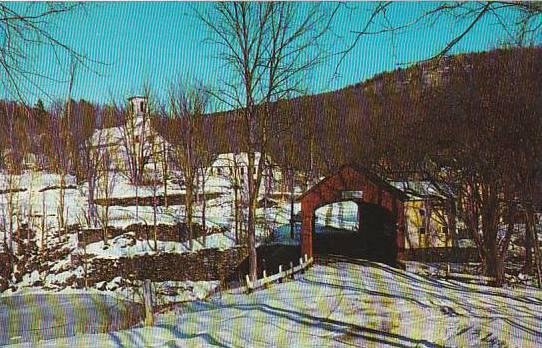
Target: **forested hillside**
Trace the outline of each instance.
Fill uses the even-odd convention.
[[[294,166],[299,169],[309,169],[311,159],[315,169],[324,173],[343,163],[350,162],[391,170],[417,169],[430,152],[442,155],[462,139],[464,144],[486,137],[500,141],[475,145],[489,149],[491,154],[505,155],[502,151],[492,151],[494,146],[512,150],[511,146],[518,146],[516,136],[524,128],[523,138],[539,134],[540,121],[542,48],[514,48],[453,56],[436,62],[425,62],[406,68],[380,74],[367,81],[335,91],[290,99],[279,103],[271,121],[273,132],[270,143],[270,153],[281,164]],[[0,120],[5,126],[0,131],[0,148],[11,152],[17,156],[30,152],[43,155],[44,159],[56,157],[54,153],[46,153],[58,139],[51,135],[62,134],[67,147],[75,154],[94,129],[118,125],[124,123],[125,111],[122,106],[99,106],[83,101],[70,101],[70,108],[57,102],[46,111],[40,100],[33,108],[25,108],[14,102],[0,101]],[[242,124],[239,114],[233,111],[205,115],[205,131],[212,140],[207,145],[212,152],[229,152],[243,149]],[[152,112],[155,124],[162,118],[158,108]],[[0,164],[9,160],[3,155]],[[529,142],[528,147],[533,148],[535,144]]]
[[[517,134],[521,133],[525,142],[536,141],[540,132],[540,120],[542,53],[542,48],[513,48],[448,57],[438,62],[424,62],[411,67],[381,74],[367,81],[332,92],[295,98],[280,104],[272,124],[276,135],[271,142],[271,153],[280,163],[290,163],[299,168],[308,168],[312,157],[315,167],[325,172],[348,161],[391,171],[418,169],[427,164],[424,160],[430,155],[444,156],[446,152],[459,150],[452,147],[460,145],[476,148],[475,152],[480,155],[479,147],[487,149],[487,156],[497,154],[500,158],[485,158],[484,161],[495,162],[505,155],[499,148],[513,156],[513,146],[517,146]],[[219,152],[243,147],[234,140],[242,138],[234,135],[244,130],[235,121],[235,112],[210,115]],[[537,144],[529,143],[528,148],[532,148]]]

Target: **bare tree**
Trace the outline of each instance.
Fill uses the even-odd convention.
[[[6,182],[5,192],[7,196],[6,203],[5,215],[7,215],[7,220],[4,224],[5,228],[5,232],[9,237],[9,242],[6,242],[6,234],[4,234],[4,240],[6,249],[7,249],[11,255],[15,253],[14,246],[14,242],[16,238],[14,235],[15,227],[15,222],[14,218],[17,212],[17,193],[16,193],[19,183],[19,178],[17,174],[20,168],[21,155],[16,136],[21,134],[16,131],[16,103],[6,103],[4,106],[4,113],[7,122],[8,138],[6,150],[4,158]]]
[[[207,203],[206,194],[206,185],[211,173],[213,163],[217,156],[214,152],[210,144],[211,138],[210,140],[208,129],[204,126],[199,127],[197,137],[201,140],[196,143],[196,151],[198,155],[197,167],[198,167],[197,173],[200,183],[197,190],[202,198],[201,205],[202,203],[201,218],[201,227],[203,235],[203,245],[206,246],[207,233],[206,216]]]
[[[420,11],[410,17],[392,15],[396,5],[391,0],[363,6],[372,6],[369,17],[362,25],[351,30],[354,38],[339,54],[340,58],[336,69],[343,63],[347,55],[351,53],[360,42],[363,37],[374,35],[393,35],[409,30],[413,30],[420,25],[428,26],[440,24],[451,19],[459,30],[443,47],[439,47],[427,60],[442,58],[448,54],[472,31],[486,19],[492,20],[493,24],[499,26],[507,33],[509,42],[517,46],[528,45],[534,43],[542,28],[541,22],[542,16],[542,5],[536,2],[510,1],[451,2],[442,2],[420,3],[416,5]]]
[[[67,56],[90,68],[89,63],[94,63],[82,53],[74,49],[56,35],[52,24],[59,18],[84,6],[78,3],[44,3],[31,6],[7,3],[0,3],[0,81],[5,90],[11,92],[21,100],[25,100],[24,94],[32,88],[36,88],[43,94],[48,95],[40,86],[42,80],[58,82],[57,77],[41,72],[34,62],[36,52],[43,48],[48,48],[54,51],[54,56],[58,65],[62,67],[65,63],[63,59]]]
[[[100,174],[100,163],[104,149],[105,134],[104,130],[95,128],[101,128],[102,125],[104,109],[97,109],[94,114],[89,117],[85,117],[84,121],[90,123],[86,126],[92,129],[96,129],[93,135],[83,140],[79,148],[81,163],[84,170],[88,188],[87,197],[87,207],[86,220],[89,227],[96,227],[98,223],[98,219],[97,210],[95,202],[95,198],[97,189],[97,184]]]
[[[122,144],[124,152],[123,159],[125,163],[125,167],[130,183],[135,186],[136,196],[136,218],[139,218],[139,189],[145,178],[145,170],[154,155],[153,150],[154,137],[157,134],[151,130],[150,115],[154,108],[154,104],[151,95],[150,87],[145,87],[144,97],[146,101],[138,113],[131,102],[123,112],[125,116],[124,122],[121,127],[122,139]]]
[[[158,190],[162,185],[159,177],[160,173],[164,173],[158,168],[158,160],[155,156],[152,161],[153,167],[151,174],[150,183],[152,194],[153,202],[152,200],[153,212],[153,247],[156,252],[158,250],[158,246],[157,242],[158,236]],[[157,141],[153,141],[151,145],[153,153],[157,154],[161,153],[161,149],[163,149],[163,144],[161,144]],[[166,159],[161,158],[162,161],[166,161]],[[166,191],[164,194],[168,193]]]
[[[49,158],[54,170],[58,175],[59,181],[58,185],[59,189],[58,194],[57,212],[56,210],[59,243],[62,241],[62,235],[65,227],[66,219],[65,212],[66,208],[65,201],[65,196],[66,180],[72,165],[72,159],[68,153],[68,145],[70,137],[65,124],[65,109],[62,102],[58,102],[52,105],[49,128],[50,128],[52,146],[49,150]]]
[[[110,213],[111,199],[115,185],[117,172],[114,166],[113,160],[110,151],[109,147],[104,147],[100,154],[101,159],[99,160],[100,174],[97,180],[98,186],[98,193],[103,202],[100,213],[98,215],[102,229],[103,235],[102,235],[105,246],[108,244],[108,230],[110,222]]]
[[[171,123],[166,131],[166,137],[172,142],[172,159],[180,170],[185,189],[185,220],[188,230],[189,248],[193,249],[193,240],[194,236],[193,223],[193,207],[196,190],[198,174],[198,169],[201,165],[203,158],[205,147],[201,144],[203,140],[203,134],[201,130],[203,126],[203,116],[208,105],[209,95],[207,91],[203,86],[188,87],[180,81],[170,86],[168,100],[168,110],[164,112],[166,117],[170,119]]]
[[[243,122],[243,146],[248,156],[248,196],[249,200],[248,219],[248,238],[250,269],[250,276],[255,282],[257,275],[257,267],[255,225],[255,216],[258,194],[262,178],[263,160],[256,164],[255,155],[258,150],[261,154],[260,159],[265,159],[268,140],[274,136],[270,132],[269,122],[276,110],[275,101],[303,92],[303,82],[307,78],[306,74],[323,58],[321,47],[322,39],[328,30],[333,13],[327,13],[319,3],[301,10],[299,4],[291,3],[257,3],[233,2],[231,3],[216,3],[210,11],[205,13],[197,13],[198,18],[204,23],[211,33],[211,41],[219,45],[220,58],[230,68],[227,80],[223,82],[225,88],[217,90],[215,96],[231,107],[241,110]]]
[[[164,194],[164,206],[167,210],[169,206],[168,201],[168,182],[170,178],[170,170],[169,166],[170,156],[170,151],[169,144],[163,140],[160,145],[161,161],[162,178]]]
[[[533,91],[539,90],[540,80],[533,77],[538,75],[540,52],[534,49],[501,49],[482,55],[475,55],[464,61],[458,59],[454,64],[450,64],[450,72],[446,83],[425,89],[426,97],[420,115],[425,114],[425,120],[414,124],[417,151],[423,153],[421,165],[426,169],[426,174],[444,195],[457,203],[458,214],[465,222],[470,235],[477,245],[485,274],[496,278],[496,286],[504,282],[505,267],[504,263],[514,228],[510,222],[518,208],[523,207],[527,216],[531,215],[533,204],[539,204],[532,192],[539,192],[540,154],[540,142],[538,133],[540,125],[537,96]],[[514,141],[519,134],[522,140]],[[403,122],[402,127],[411,128]]]

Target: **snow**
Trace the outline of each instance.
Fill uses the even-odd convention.
[[[476,244],[474,240],[470,239],[460,239],[457,241],[459,249],[460,248],[463,248],[476,247]]]
[[[542,330],[540,326],[540,307],[542,303],[542,292],[537,289],[501,289],[436,280],[391,268],[384,265],[362,261],[358,264],[342,263],[315,266],[297,280],[274,285],[270,288],[247,295],[224,294],[207,301],[197,301],[178,306],[174,311],[158,315],[154,327],[140,327],[116,332],[61,338],[55,340],[18,344],[22,347],[97,347],[116,347],[120,346],[147,347],[173,346],[177,347],[224,346],[248,347],[305,346],[361,347],[378,346],[432,347],[436,346],[457,347],[533,347],[542,345]]]
[[[395,187],[407,193],[407,195],[410,199],[414,199],[426,196],[442,197],[442,194],[435,187],[430,181],[393,181],[389,183]],[[445,189],[448,187],[444,187]]]
[[[58,210],[60,199],[60,190],[53,187],[58,187],[60,183],[60,175],[50,173],[27,171],[20,175],[14,176],[11,188],[18,189],[25,189],[26,191],[13,193],[14,208],[20,215],[21,223],[28,223],[34,229],[38,231],[35,242],[40,246],[42,235],[42,218],[45,214],[45,227],[44,236],[47,240],[51,240],[53,231],[58,227]],[[79,224],[84,226],[86,222],[85,215],[88,209],[87,195],[88,186],[84,184],[75,189],[68,189],[64,190],[65,199],[64,216],[67,225]],[[135,206],[124,207],[120,206],[110,206],[110,225],[116,227],[124,227],[136,223],[153,224],[153,206],[137,206],[137,215]],[[210,225],[224,222],[231,208],[231,197],[219,197],[213,202],[208,202],[208,213]],[[110,198],[118,198],[135,197],[136,187],[130,184],[125,176],[119,174],[114,176],[113,192]],[[184,214],[184,206],[171,206],[167,209],[161,206],[157,208],[158,224],[173,224],[178,223]],[[211,178],[208,183],[206,189],[206,193],[229,193],[229,183],[223,178]],[[0,214],[5,214],[8,209],[8,194],[0,194]],[[139,186],[137,190],[137,194],[141,197],[148,197],[153,195],[152,188]],[[169,183],[168,188],[168,195],[183,194],[185,190],[176,185]],[[8,189],[9,176],[0,172],[0,189]],[[76,185],[75,177],[68,175],[66,179],[66,185]],[[161,184],[157,189],[156,194],[163,195],[163,187]],[[0,220],[0,225],[4,225],[8,223],[7,219]],[[201,213],[201,203],[196,209],[196,214]],[[18,229],[16,218],[14,224],[14,229]],[[0,226],[0,231],[4,231],[4,226]],[[3,232],[0,232],[0,238],[3,239]],[[98,193],[95,198],[101,198]],[[104,208],[98,207],[99,212]],[[0,251],[4,247],[0,244]]]
[[[166,252],[176,252],[181,253],[200,250],[206,248],[217,248],[223,250],[235,246],[234,238],[228,233],[222,234],[214,234],[207,236],[206,243],[203,243],[203,237],[194,240],[193,247],[191,251],[187,242],[157,241],[157,250],[154,250],[154,241],[140,240],[133,241],[127,234],[118,236],[110,240],[107,246],[101,241],[89,244],[86,249],[87,253],[99,256],[101,258],[116,258],[124,256],[131,256],[145,254],[152,254]]]
[[[357,204],[353,202],[340,202],[326,205],[316,210],[315,214],[316,216],[316,227],[315,232],[318,233],[321,231],[321,226],[325,226],[332,227],[339,230],[357,230],[358,226],[358,219],[357,215],[358,211]]]
[[[40,245],[42,236],[42,222],[45,228],[43,236],[47,239],[46,243],[52,239],[54,230],[58,227],[58,212],[61,191],[58,187],[61,181],[60,175],[51,173],[27,171],[13,177],[13,183],[10,188],[23,189],[27,191],[14,193],[14,208],[18,212],[21,223],[29,223],[30,227],[38,231],[35,242]],[[232,182],[225,176],[208,176],[206,186],[206,193],[220,193],[220,197],[207,201],[206,217],[208,225],[216,225],[230,228],[233,224],[233,201]],[[64,217],[67,225],[86,225],[86,214],[88,210],[88,184],[77,185],[77,189],[69,188],[64,190]],[[109,206],[109,224],[114,227],[124,227],[136,223],[152,224],[154,216],[153,206]],[[149,186],[135,186],[131,184],[126,176],[119,173],[110,176],[113,180],[111,198],[129,198],[137,196],[142,197],[160,196],[164,194],[163,184],[153,188]],[[184,214],[184,207],[179,204],[167,207],[157,207],[158,224],[174,224],[182,221]],[[185,194],[185,189],[177,184],[168,182],[168,195]],[[0,212],[7,212],[8,206],[8,194],[0,194]],[[0,189],[8,189],[8,175],[0,172]],[[267,213],[269,222],[277,217],[286,222],[289,218],[289,213],[281,217],[273,215],[273,210],[269,209]],[[194,214],[196,219],[202,215],[202,202],[196,204]],[[76,185],[76,180],[74,176],[69,175],[65,177],[67,186]],[[18,228],[19,219],[14,220],[14,229]],[[98,205],[98,215],[102,213],[104,208]],[[102,198],[100,192],[96,192],[95,199]],[[0,221],[0,225],[5,225],[9,221]],[[265,213],[261,209],[259,214]],[[3,240],[2,231],[0,236]]]
[[[91,137],[91,143],[95,146],[117,145],[121,145],[125,136],[125,130],[123,126],[116,126],[118,127],[113,127],[98,129],[95,130]]]
[[[227,153],[219,154],[215,160],[212,165],[213,168],[222,167],[233,167],[235,163],[238,166],[244,166],[244,167],[248,166],[248,153],[244,152],[239,153]],[[258,165],[261,156],[261,152],[254,152],[255,161],[255,165]],[[271,157],[267,156],[266,161],[273,164]]]
[[[156,282],[152,284],[154,288],[155,297],[154,298],[158,305],[186,302],[205,299],[214,292],[216,288],[220,285],[220,281],[186,281],[182,282],[170,281],[164,282]]]
[[[480,346],[542,346],[541,316],[542,292],[528,286],[531,282],[530,277],[519,274],[523,287],[498,289],[430,278],[441,273],[442,265],[414,263],[407,264],[408,273],[381,265],[362,262],[358,264],[335,263],[327,266],[317,265],[296,281],[278,285],[249,295],[224,295],[205,301],[217,288],[218,282],[171,282],[153,283],[157,304],[162,305],[178,302],[196,301],[179,307],[175,312],[158,315],[157,326],[104,334],[98,334],[56,339],[51,341],[20,343],[24,346],[144,346],[204,346],[208,345],[237,346],[370,346],[374,345],[475,347]],[[95,287],[101,289],[77,290],[63,285],[70,277],[83,275],[82,266],[72,268],[70,255],[53,263],[48,274],[35,271],[25,274],[15,289],[6,290],[1,296],[41,294],[106,294],[121,300],[142,301],[136,291],[141,286],[125,284],[126,280],[119,277]],[[54,245],[59,243],[53,232],[58,223],[56,218],[60,189],[42,189],[60,185],[60,177],[54,174],[26,172],[15,178],[15,187],[28,189],[14,194],[24,221],[26,212],[33,212],[30,222],[38,231],[35,242],[41,245],[40,216],[46,213],[45,244]],[[224,194],[207,202],[206,224],[227,227],[227,232],[208,236],[204,246],[202,238],[194,241],[194,251],[209,248],[227,249],[235,245],[231,183],[226,177],[210,176],[206,185],[206,192],[219,192]],[[107,248],[102,241],[87,245],[87,253],[106,258],[155,253],[152,242],[136,240],[128,233],[111,239]],[[257,220],[270,222],[274,243],[299,244],[299,224],[295,229],[294,238],[290,238],[290,205],[281,201],[277,207],[257,209]],[[357,208],[355,204],[346,202],[327,205],[316,211],[316,234],[326,226],[346,230],[355,229],[357,224]],[[134,223],[153,223],[153,207],[145,206],[135,207],[111,206],[110,211],[110,225],[121,228]],[[81,185],[76,189],[65,190],[67,224],[82,223],[87,208],[86,185]],[[183,220],[184,206],[175,205],[167,208],[158,207],[158,223],[173,224]],[[122,175],[115,175],[113,198],[135,197],[136,188]],[[188,243],[158,241],[158,252],[189,252]],[[77,237],[71,233],[62,246],[72,252],[77,250]],[[269,231],[257,224],[257,242],[269,241]],[[468,272],[480,266],[476,265],[451,265],[452,271]],[[151,187],[138,187],[137,192],[140,197],[153,196]],[[184,194],[184,189],[171,183],[168,188],[168,194]],[[0,214],[7,209],[7,194],[0,196]],[[194,214],[197,223],[202,216],[202,204],[196,204]],[[0,189],[7,187],[7,177],[0,174]],[[67,185],[75,185],[75,177],[67,176]],[[300,203],[294,203],[294,215],[300,212]],[[155,193],[164,194],[161,185]]]
[[[60,242],[56,231],[58,225],[57,214],[60,191],[57,187],[60,182],[60,175],[42,172],[25,172],[19,176],[15,176],[14,187],[27,189],[15,194],[17,209],[22,213],[22,222],[29,222],[32,228],[37,232],[34,241],[39,248],[43,236],[45,245],[54,250],[61,251],[67,256],[47,263],[45,271],[24,274],[21,281],[14,284],[2,295],[10,295],[31,292],[67,291],[76,284],[69,285],[76,278],[83,278],[84,271],[81,266],[77,267],[72,262],[71,254],[80,254],[84,251],[78,247],[77,235],[73,233],[64,234]],[[233,200],[230,181],[221,177],[210,177],[206,186],[206,192],[217,192],[222,194],[207,201],[206,214],[207,227],[224,227],[226,232],[207,236],[205,245],[202,238],[194,240],[192,252],[207,248],[216,248],[223,250],[236,246],[233,216]],[[164,252],[191,252],[187,242],[157,241],[158,250],[154,250],[154,241],[135,240],[133,233],[129,232],[110,239],[107,246],[101,241],[88,244],[86,248],[87,254],[99,258],[114,258]],[[136,206],[110,206],[109,225],[118,228],[123,228],[136,223],[152,225],[154,212],[152,206],[139,206],[136,213]],[[83,184],[74,189],[65,189],[65,216],[68,225],[77,224],[86,225],[84,216],[87,210],[87,185]],[[276,208],[258,209],[257,216],[261,220],[264,215],[274,230],[284,224],[288,224],[290,214],[289,207],[280,206]],[[183,205],[172,205],[167,208],[157,207],[157,224],[175,224],[183,221],[184,209]],[[135,188],[124,175],[115,175],[114,198],[133,197]],[[125,290],[113,281],[106,284],[98,284],[99,292],[122,297],[127,295]],[[258,245],[269,238],[269,231],[258,224],[256,232]],[[194,214],[195,222],[201,223],[202,205],[200,201],[195,205]],[[185,191],[177,185],[169,183],[168,194],[181,194]],[[143,197],[153,194],[148,187],[138,187],[138,194]],[[0,194],[0,211],[7,208],[7,195]],[[0,174],[0,189],[4,189],[7,177]],[[75,178],[68,175],[66,185],[76,185]],[[42,231],[42,216],[45,212],[45,230]],[[28,221],[25,213],[30,211],[32,207],[32,215]],[[161,195],[163,189],[160,185],[157,194]],[[0,251],[4,244],[0,242]],[[289,236],[283,240],[288,242]],[[299,210],[298,203],[295,211]],[[291,241],[298,244],[298,240]]]

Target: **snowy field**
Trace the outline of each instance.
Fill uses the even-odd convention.
[[[0,172],[0,211],[4,216],[8,211],[8,204],[9,195],[1,190],[11,189],[16,190],[12,197],[14,209],[18,216],[16,223],[20,220],[39,230],[42,223],[42,215],[46,216],[45,227],[48,231],[57,227],[57,216],[59,212],[60,192],[59,186],[61,181],[59,175],[43,172],[26,171],[22,174],[11,177]],[[88,207],[88,184],[76,185],[75,177],[68,175],[66,179],[66,184],[63,215],[67,225],[79,224],[85,226]],[[110,206],[109,225],[116,227],[123,227],[135,223],[152,223],[154,209],[150,206],[139,206],[136,212],[136,207]],[[157,186],[154,194],[152,187],[144,186],[137,187],[128,183],[128,178],[121,174],[110,174],[112,178],[110,198],[115,199],[139,196],[144,197],[160,196],[164,194],[163,186]],[[184,207],[174,204],[167,209],[158,206],[158,223],[172,224],[178,222],[184,214]],[[221,194],[228,196],[230,183],[225,178],[217,177],[211,177],[207,185],[206,194]],[[225,197],[216,201],[208,207],[211,225],[213,216],[229,216],[231,198]],[[168,195],[181,195],[186,192],[178,184],[168,183]],[[103,199],[104,197],[100,190],[96,191],[95,199]],[[200,214],[201,206],[197,205],[195,214]],[[102,213],[103,207],[98,207],[98,214]],[[8,221],[2,221],[4,225]],[[38,239],[42,236],[38,235]]]
[[[535,289],[501,289],[436,280],[394,269],[384,265],[360,261],[359,264],[341,263],[315,266],[298,279],[247,295],[223,295],[207,302],[197,301],[179,307],[173,311],[158,316],[155,326],[101,334],[91,334],[45,341],[18,344],[19,347],[203,347],[207,346],[230,347],[439,347],[542,347],[542,291]]]
[[[102,241],[87,244],[86,250],[79,246],[77,235],[72,232],[64,235],[63,240],[59,242],[57,231],[60,196],[60,176],[48,173],[26,172],[21,175],[12,177],[11,188],[17,190],[12,196],[15,209],[20,215],[13,222],[15,231],[20,223],[28,223],[36,232],[33,242],[41,249],[42,243],[51,250],[64,250],[63,255],[54,260],[49,260],[46,267],[23,274],[20,279],[2,294],[5,295],[18,295],[30,292],[52,293],[72,289],[68,280],[74,277],[84,277],[84,266],[72,264],[72,255],[87,254],[97,258],[111,258],[168,252],[190,252],[189,242],[157,241],[157,250],[153,248],[153,243],[146,240],[136,240],[134,232],[129,232],[109,239],[107,245]],[[223,177],[210,177],[205,192],[218,194],[206,202],[206,227],[224,228],[226,232],[208,235],[204,244],[202,237],[194,240],[192,252],[207,248],[228,249],[236,245],[233,212],[234,204],[230,181]],[[257,244],[269,240],[272,229],[281,234],[277,239],[291,244],[300,242],[298,236],[292,241],[289,237],[289,228],[279,228],[288,224],[290,217],[289,205],[281,204],[265,209],[260,207],[257,211]],[[86,184],[77,186],[74,177],[68,176],[66,180],[64,215],[67,225],[79,224],[83,227],[93,227],[86,225],[85,216],[88,208]],[[120,228],[139,223],[139,224],[153,225],[153,206],[120,206],[114,205],[109,208],[109,226]],[[141,197],[152,197],[153,193],[149,187],[134,188],[122,174],[114,175],[114,181],[112,198],[121,198],[132,197],[136,194]],[[161,206],[157,208],[157,224],[174,224],[184,221],[184,206],[171,204],[168,208]],[[118,280],[105,284],[99,283],[94,290],[99,289],[102,294],[126,297],[129,289],[119,285]],[[0,216],[8,211],[10,194],[0,192]],[[184,194],[184,189],[171,181],[168,188],[168,195]],[[195,203],[194,212],[195,222],[201,224],[202,202]],[[174,297],[183,300],[200,296],[189,291]],[[0,189],[8,188],[8,176],[0,174]],[[4,239],[2,230],[7,230],[7,219],[0,219],[0,240]],[[160,185],[156,194],[161,196],[164,190]],[[102,213],[103,207],[98,206],[98,214]],[[3,252],[4,243],[0,243],[0,252]],[[300,207],[297,202],[295,208],[297,212]],[[210,289],[213,282],[207,282]],[[188,281],[185,286],[191,287]],[[17,248],[16,242],[12,247]]]
[[[64,211],[59,210],[61,190],[58,188],[61,180],[59,175],[49,173],[27,171],[22,174],[10,177],[0,172],[0,216],[4,216],[0,221],[0,239],[3,239],[4,230],[8,230],[8,221],[5,217],[9,209],[9,194],[2,191],[9,189],[15,190],[12,197],[13,210],[17,217],[13,222],[13,229],[16,230],[20,224],[25,223],[38,232],[34,241],[39,245],[42,237],[50,240],[58,225],[58,216],[61,211],[67,226],[77,224],[83,227],[93,227],[87,225],[86,217],[88,209],[88,184],[76,185],[75,177],[67,175],[66,182],[68,188],[64,190]],[[206,213],[206,226],[221,226],[231,229],[233,223],[233,193],[229,178],[218,176],[208,178],[205,193],[217,195],[214,199],[207,200]],[[120,228],[133,224],[154,224],[154,211],[152,206],[129,206],[111,205],[109,209],[109,226]],[[112,192],[109,198],[114,199],[141,197],[164,196],[164,186],[157,186],[154,194],[151,187],[140,186],[136,187],[128,182],[128,178],[121,174],[110,174],[113,179],[111,186]],[[171,205],[166,208],[162,206],[157,206],[157,224],[175,224],[183,221],[185,213],[183,205]],[[282,224],[290,219],[289,205],[258,210],[258,218],[261,222],[264,217],[270,224]],[[168,185],[168,195],[185,195],[185,189],[171,181]],[[202,202],[198,201],[194,206],[195,222],[201,223],[202,209]],[[103,216],[104,207],[98,205],[98,215]],[[98,190],[94,199],[105,199]],[[300,205],[295,203],[295,212],[299,211]],[[282,192],[271,192],[276,195]],[[4,246],[0,244],[0,251]]]

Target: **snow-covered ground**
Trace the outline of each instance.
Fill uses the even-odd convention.
[[[35,239],[36,243],[40,246],[41,238],[51,239],[54,231],[58,229],[58,222],[61,191],[59,187],[61,180],[60,175],[43,172],[37,172],[27,171],[20,175],[9,176],[0,172],[0,240],[3,240],[3,231],[9,231],[7,216],[11,207],[15,216],[12,229],[16,230],[20,224],[27,223],[30,227],[38,232]],[[225,176],[210,176],[206,184],[205,194],[216,194],[216,198],[207,201],[206,214],[206,222],[208,226],[221,226],[231,229],[233,223],[233,191],[231,187],[232,183]],[[64,190],[64,220],[66,225],[78,224],[84,227],[87,225],[86,217],[88,209],[88,185],[84,183],[80,185],[76,185],[75,177],[68,175],[65,179],[65,183],[68,188]],[[109,206],[109,226],[122,228],[135,223],[153,224],[154,212],[152,206],[114,206]],[[158,185],[154,193],[152,187],[146,186],[136,187],[128,182],[128,178],[121,173],[110,174],[112,179],[110,199],[117,199],[128,198],[137,196],[141,197],[164,196],[164,189],[163,185]],[[157,207],[157,224],[174,224],[182,221],[185,213],[183,205],[171,205],[167,208],[161,206]],[[258,210],[260,219],[266,216],[267,221],[274,223],[283,223],[289,220],[289,210],[279,207],[282,213],[270,208],[265,213],[263,208]],[[168,195],[181,195],[185,193],[184,188],[179,186],[174,179],[170,182],[167,189]],[[194,211],[195,221],[201,224],[202,206],[201,202],[195,204]],[[9,201],[10,195],[5,190],[14,190],[11,205]],[[98,206],[98,215],[102,216],[104,211],[103,206]],[[98,189],[95,198],[100,200],[104,198]],[[295,204],[296,212],[300,209],[299,204]],[[3,247],[0,242],[0,253]]]
[[[325,266],[317,265],[300,279],[249,295],[224,295],[207,302],[200,301],[216,290],[217,282],[166,282],[154,284],[159,305],[175,302],[196,301],[182,306],[175,312],[159,315],[155,327],[37,342],[36,339],[57,337],[39,334],[39,329],[23,337],[31,337],[32,342],[22,344],[28,346],[174,346],[206,346],[210,345],[250,347],[271,346],[449,346],[532,347],[542,345],[541,312],[542,292],[523,284],[521,289],[498,289],[437,280],[422,275],[438,274],[438,265],[411,265],[417,274],[403,272],[377,264],[357,265],[339,263]],[[13,195],[19,216],[15,223],[31,216],[30,226],[38,230],[35,241],[39,247],[41,240],[41,215],[46,214],[45,245],[51,247],[60,244],[70,252],[63,258],[54,261],[46,272],[33,271],[25,274],[17,286],[2,293],[0,300],[23,295],[27,304],[35,303],[31,296],[63,296],[73,292],[89,300],[88,295],[108,295],[120,301],[128,300],[141,302],[133,287],[122,285],[125,280],[118,278],[85,291],[68,288],[63,284],[70,277],[82,275],[83,266],[71,267],[70,253],[79,252],[76,234],[70,234],[60,243],[54,233],[58,211],[60,178],[56,175],[43,173],[25,173],[10,184],[12,188],[26,189]],[[232,190],[226,178],[214,177],[207,183],[206,192],[222,193],[207,201],[206,226],[226,227],[226,232],[208,236],[206,245],[200,238],[194,242],[194,250],[212,247],[226,249],[235,245]],[[158,241],[158,251],[148,241],[134,240],[134,236],[128,233],[111,239],[106,247],[102,241],[89,244],[85,252],[105,258],[160,252],[189,252],[187,243]],[[274,243],[299,244],[299,227],[290,238],[290,205],[285,201],[271,207],[257,209],[257,240],[269,242],[272,230]],[[325,226],[347,230],[355,229],[357,225],[357,206],[347,202],[328,205],[316,211],[316,234]],[[112,206],[110,210],[110,226],[123,227],[135,223],[152,223],[153,209],[146,206],[133,207]],[[87,208],[85,184],[66,190],[65,214],[68,225],[82,222]],[[182,221],[184,206],[174,205],[158,210],[158,223],[171,224]],[[119,174],[116,178],[113,198],[126,198],[135,196],[135,187]],[[0,195],[0,215],[5,216],[8,206],[7,193]],[[152,189],[139,187],[138,195],[142,197],[153,196]],[[171,184],[168,194],[184,194],[180,187]],[[21,330],[32,329],[32,320],[25,319]],[[195,206],[196,223],[201,216],[202,204]],[[5,190],[7,177],[0,175],[0,189]],[[23,342],[23,338],[6,337],[7,342]],[[24,313],[38,313],[36,309],[20,307]],[[75,179],[68,176],[67,185],[75,185]],[[293,213],[299,213],[300,205],[296,202]],[[50,312],[63,314],[63,309]],[[163,194],[161,186],[155,194]],[[69,301],[78,301],[76,296]]]
[[[39,270],[34,270],[21,275],[22,279],[12,285],[3,295],[14,295],[29,292],[58,292],[69,286],[77,286],[67,281],[76,277],[81,278],[84,273],[83,267],[72,264],[72,256],[86,254],[99,258],[111,258],[168,252],[190,252],[188,242],[157,241],[158,248],[154,251],[154,242],[145,240],[137,240],[133,231],[109,239],[107,246],[101,241],[90,243],[85,250],[79,247],[76,233],[64,233],[60,242],[57,232],[60,196],[60,179],[59,175],[42,172],[25,172],[21,175],[15,176],[0,175],[0,191],[9,188],[18,191],[12,194],[14,210],[18,213],[18,218],[13,221],[15,231],[21,223],[28,223],[36,233],[33,241],[40,249],[44,238],[44,246],[51,250],[64,250],[62,256],[54,260],[47,260],[48,266]],[[227,178],[222,176],[209,177],[206,187],[206,193],[219,193],[206,201],[206,227],[224,228],[226,232],[208,235],[204,245],[202,237],[193,242],[193,251],[209,248],[227,249],[236,245],[233,212],[234,205],[231,184]],[[67,175],[66,182],[64,215],[67,225],[79,224],[86,228],[85,215],[88,209],[87,194],[88,188],[86,184],[76,185],[75,178]],[[153,206],[111,206],[109,210],[109,227],[122,228],[136,223],[148,225],[153,225]],[[290,216],[289,206],[273,204],[273,208],[257,210],[257,244],[269,239],[272,230],[280,230],[280,226],[288,223]],[[154,195],[163,195],[163,186],[157,187],[157,192],[153,193],[151,187],[135,187],[129,183],[127,178],[121,174],[112,175],[114,181],[112,198],[127,198],[136,196],[147,197]],[[159,224],[174,224],[184,221],[184,205],[172,205],[168,207],[158,206],[157,219]],[[0,192],[0,240],[3,240],[3,230],[7,231],[8,219],[2,219],[10,205],[8,201],[10,194]],[[97,284],[96,288],[106,294],[110,292],[124,296],[127,289],[112,281],[107,284]],[[184,194],[184,190],[173,179],[168,186],[168,195]],[[201,224],[202,202],[195,204],[194,214],[195,222]],[[171,299],[192,298],[196,295],[190,290]],[[292,240],[285,233],[283,241],[298,244],[299,238]],[[210,288],[214,285],[210,282],[202,287]],[[300,206],[296,202],[294,210],[299,211]],[[189,289],[194,288],[188,283],[183,285]],[[103,211],[103,207],[98,207],[99,214]],[[5,243],[0,243],[1,253]],[[262,223],[265,218],[267,224]],[[45,221],[41,218],[45,215]]]
[[[142,327],[104,334],[92,334],[19,344],[20,347],[201,347],[209,346],[232,347],[378,347],[382,346],[399,347],[536,347],[542,345],[542,291],[530,288],[521,290],[497,289],[483,286],[436,280],[391,268],[385,265],[361,261],[359,264],[339,263],[315,266],[298,279],[247,295],[224,294],[209,301],[196,301],[178,307],[174,311],[159,315],[154,327]]]

